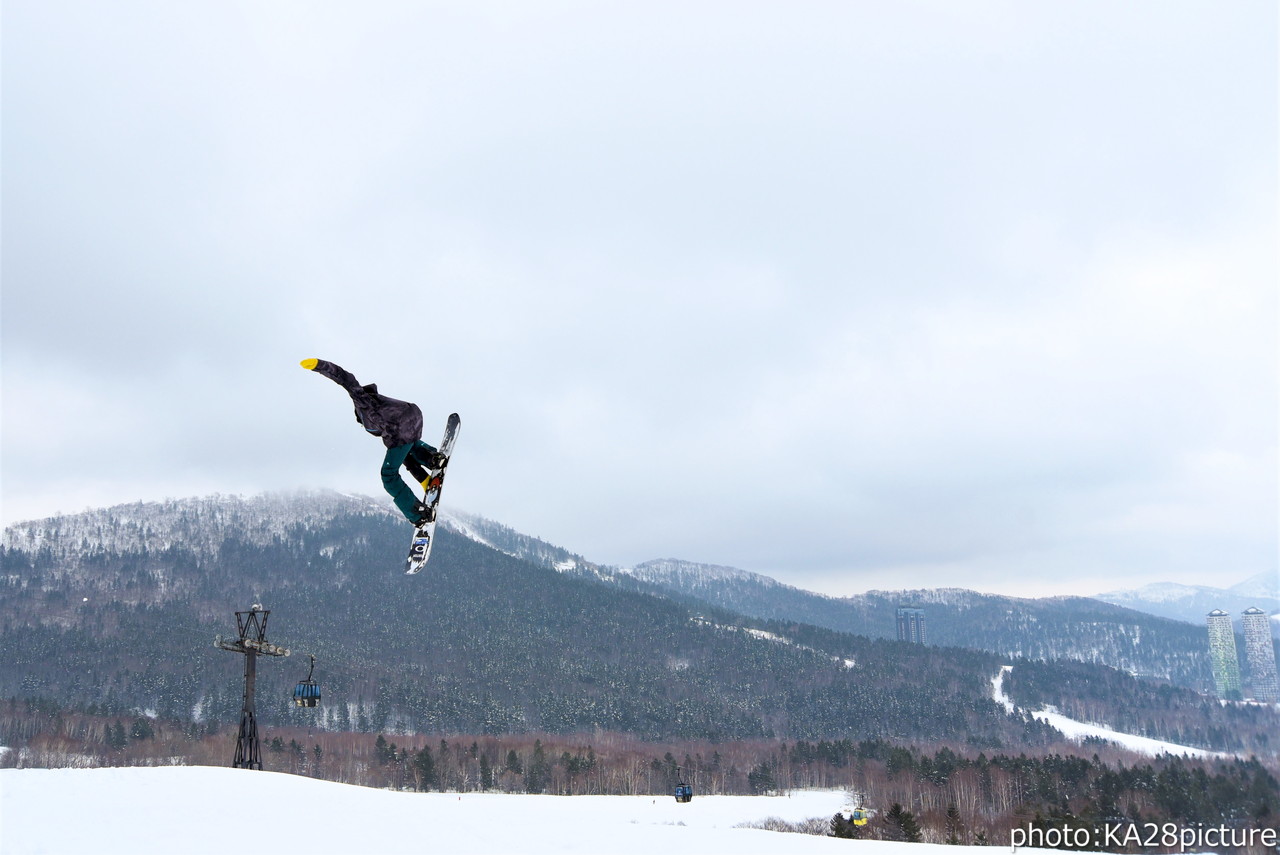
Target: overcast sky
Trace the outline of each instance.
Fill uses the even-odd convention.
[[[572,2],[77,2],[6,0],[3,16],[3,522],[138,500],[322,486],[380,497],[381,445],[358,428],[342,390],[297,365],[305,357],[327,358],[423,409],[433,445],[451,410],[464,419],[444,501],[612,565],[669,557],[736,566],[829,594],[944,585],[1015,594],[1094,593],[1163,580],[1226,586],[1277,567],[1277,8],[1273,0],[1230,2]]]

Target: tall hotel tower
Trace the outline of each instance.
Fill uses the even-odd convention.
[[[926,639],[925,630],[925,620],[924,609],[913,607],[897,607],[897,634],[898,640],[924,644]]]
[[[1243,626],[1246,654],[1248,660],[1254,699],[1267,703],[1280,703],[1280,681],[1277,677],[1277,669],[1270,625],[1270,616],[1259,608],[1250,608],[1242,613],[1241,621]]]
[[[1241,679],[1234,632],[1230,615],[1221,609],[1215,609],[1207,617],[1210,658],[1216,689],[1219,696],[1225,698],[1229,696],[1240,698]]]

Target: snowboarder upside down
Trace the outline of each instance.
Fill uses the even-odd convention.
[[[436,449],[421,440],[423,417],[420,408],[415,404],[380,395],[375,384],[361,385],[352,374],[334,363],[314,358],[301,361],[301,366],[327,377],[347,391],[354,405],[356,418],[366,431],[381,438],[387,449],[381,468],[382,485],[391,496],[396,506],[409,522],[417,526],[429,520],[431,512],[416,496],[399,474],[403,465],[419,482],[426,483],[428,471],[441,468],[445,461]]]

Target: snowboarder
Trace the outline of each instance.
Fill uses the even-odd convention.
[[[437,449],[422,441],[423,415],[416,404],[387,397],[379,393],[375,384],[361,385],[353,375],[334,363],[312,358],[301,361],[302,367],[327,377],[345,389],[352,399],[357,420],[369,434],[380,437],[387,449],[381,468],[382,485],[391,496],[396,506],[409,522],[418,526],[430,521],[433,510],[417,498],[400,475],[401,466],[406,467],[420,483],[428,480],[427,470],[438,470],[447,462]]]

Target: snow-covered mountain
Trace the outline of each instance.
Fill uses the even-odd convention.
[[[74,568],[89,554],[120,554],[144,550],[156,554],[175,547],[203,550],[215,555],[223,544],[222,532],[234,530],[239,541],[261,547],[303,531],[321,531],[339,515],[400,520],[399,514],[387,499],[325,490],[264,493],[252,496],[219,495],[129,504],[13,524],[4,530],[3,547],[28,554],[42,550]],[[440,526],[477,543],[540,566],[581,575],[610,576],[610,571],[572,552],[493,521],[446,505],[440,511]]]
[[[211,652],[210,638],[226,632],[230,614],[258,601],[275,610],[272,629],[292,650],[317,652],[326,670],[325,726],[344,731],[363,717],[373,729],[433,728],[461,732],[602,729],[648,737],[755,738],[769,734],[896,735],[1014,744],[1031,736],[981,698],[983,677],[1010,656],[1031,660],[1078,659],[1199,688],[1209,684],[1203,630],[1084,598],[1025,600],[958,591],[877,592],[846,600],[826,597],[732,568],[671,560],[649,562],[625,573],[471,514],[445,513],[431,571],[407,585],[400,568],[409,532],[388,503],[331,492],[237,498],[217,497],[121,506],[11,526],[0,551],[0,698],[33,692],[65,706],[114,703],[176,720],[232,720],[242,695],[222,677],[234,664]],[[292,721],[297,709],[285,703],[297,674],[267,667],[257,678],[262,693],[281,702],[259,708],[267,724]],[[929,647],[879,641],[895,635],[895,608],[903,604],[926,605]],[[1184,692],[1182,719],[1169,725],[1209,746],[1227,730]],[[1078,667],[1070,671],[1079,687],[1112,679],[1115,672]],[[155,637],[165,644],[132,646],[129,640]],[[940,703],[934,686],[948,687]]]
[[[342,513],[373,517],[395,517],[391,503],[364,496],[325,490],[263,493],[252,496],[220,495],[128,504],[16,523],[4,529],[3,544],[6,549],[28,552],[45,551],[57,559],[97,552],[120,553],[143,549],[157,554],[177,545],[187,549],[217,550],[222,542],[221,531],[234,530],[242,541],[262,546],[299,529],[312,530],[323,526]]]
[[[639,581],[670,596],[707,603],[732,611],[767,618],[787,618],[811,598],[823,596],[784,584],[768,576],[727,566],[698,563],[671,558],[648,561],[619,571],[620,575]],[[749,602],[749,609],[741,608],[744,598]]]
[[[1268,571],[1258,574],[1227,589],[1237,594],[1248,597],[1262,597],[1280,601],[1280,573]]]
[[[641,580],[668,586],[678,585],[693,588],[714,588],[728,583],[745,581],[768,588],[778,588],[789,587],[768,576],[726,566],[703,564],[668,558],[649,561],[623,571]]]
[[[688,602],[698,603],[757,618],[803,623],[871,637],[884,636],[886,632],[869,624],[851,611],[845,601],[784,584],[769,576],[726,566],[704,564],[668,558],[643,563],[622,573],[664,591],[669,596]]]
[[[1096,595],[1094,599],[1159,616],[1204,626],[1206,614],[1215,609],[1222,609],[1235,616],[1251,607],[1257,607],[1273,615],[1280,614],[1280,575],[1265,571],[1228,588],[1170,583],[1152,583],[1137,589],[1115,591]],[[1280,624],[1273,623],[1273,629],[1280,638]]]
[[[323,727],[468,732],[606,730],[644,737],[755,738],[781,733],[843,737],[855,721],[860,735],[946,734],[960,740],[1020,738],[1021,726],[979,703],[980,672],[995,668],[995,660],[966,651],[924,657],[923,651],[880,649],[862,637],[797,638],[733,616],[702,619],[702,612],[630,576],[597,568],[579,556],[472,515],[450,514],[442,523],[429,571],[408,581],[401,570],[410,530],[394,511],[365,497],[306,493],[243,499],[219,497],[120,506],[11,526],[0,556],[0,700],[34,694],[71,709],[109,703],[174,720],[233,720],[242,692],[224,678],[236,668],[210,641],[232,629],[231,614],[259,602],[272,611],[273,642],[318,655],[326,699],[320,707]],[[297,723],[298,709],[288,702],[297,668],[264,667],[257,677],[263,726]],[[958,690],[943,703],[922,702],[921,673]],[[863,676],[847,660],[878,673],[876,694],[863,692]],[[163,637],[163,644],[131,644]]]
[[[1066,658],[1100,662],[1199,688],[1208,678],[1202,625],[1167,624],[1150,615],[1158,601],[1201,616],[1215,606],[1237,611],[1254,604],[1280,612],[1280,602],[1255,596],[1231,600],[1215,589],[1157,586],[1113,598],[1114,604],[1087,598],[1018,599],[952,589],[893,592],[875,591],[852,598],[835,598],[799,589],[758,573],[670,558],[646,562],[626,571],[595,563],[576,553],[482,517],[446,506],[442,511],[442,528],[487,548],[566,575],[592,579],[755,618],[806,624],[872,638],[894,638],[896,605],[928,605],[928,642],[1038,659]],[[328,561],[346,554],[370,538],[362,520],[395,538],[399,520],[388,500],[330,492],[268,494],[246,498],[221,496],[136,504],[17,524],[5,530],[4,545],[12,557],[44,555],[50,578],[74,581],[82,596],[110,582],[100,567],[118,556],[150,555],[143,585],[156,584],[163,600],[192,594],[191,577],[160,557],[170,550],[196,552],[215,560],[224,549],[241,550],[298,542]],[[360,579],[366,562],[349,558],[336,561],[337,572]],[[1266,590],[1267,580],[1257,577],[1230,590],[1236,595]]]

